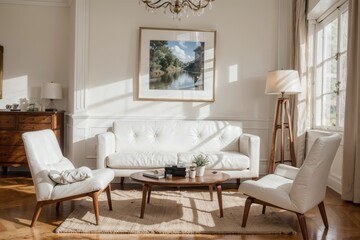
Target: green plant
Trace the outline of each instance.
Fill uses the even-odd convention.
[[[205,166],[209,163],[208,156],[201,154],[197,155],[195,155],[194,154],[193,159],[192,163],[199,167],[201,166]]]

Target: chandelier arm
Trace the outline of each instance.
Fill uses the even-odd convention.
[[[193,3],[191,0],[184,0],[182,3],[183,6],[187,5],[191,10],[197,11],[203,8],[206,8],[209,4],[212,1],[210,0],[205,0],[205,4],[203,5],[202,6],[200,1],[199,0],[198,4]]]
[[[214,0],[198,0],[197,3],[194,3],[194,0],[145,0],[141,0],[142,3],[146,4],[147,7],[153,9],[166,8],[168,7],[171,13],[175,14],[179,14],[182,10],[187,8],[194,11],[198,11],[205,8],[209,5],[211,6],[211,2],[216,1]]]
[[[160,8],[164,6],[167,7],[169,5],[173,6],[172,5],[171,2],[167,1],[167,2],[160,3],[164,0],[157,0],[156,2],[152,2],[147,0],[142,0],[142,2],[146,4],[149,8],[156,9]]]

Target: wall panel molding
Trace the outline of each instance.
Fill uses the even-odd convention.
[[[341,177],[336,175],[332,173],[330,173],[328,180],[328,187],[329,187],[338,193],[341,194],[342,190],[342,181]]]
[[[88,0],[76,0],[75,3],[75,54],[74,79],[74,113],[76,114],[82,112],[86,110],[86,84],[88,77],[89,45],[89,4],[90,4]]]
[[[43,6],[62,7],[70,7],[71,5],[73,0],[0,0],[0,4],[9,4],[28,5]]]

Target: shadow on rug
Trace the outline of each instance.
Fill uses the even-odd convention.
[[[261,214],[262,206],[254,204],[251,208],[246,228],[242,228],[241,225],[244,205],[246,197],[237,192],[223,192],[223,201],[224,217],[220,218],[217,198],[214,194],[214,201],[210,200],[209,193],[204,191],[197,192],[193,191],[152,191],[150,203],[146,205],[144,219],[139,219],[140,212],[142,192],[134,190],[112,190],[113,211],[109,211],[105,192],[99,197],[100,219],[100,224],[95,226],[95,217],[92,204],[92,200],[90,198],[83,201],[82,206],[75,209],[59,227],[54,231],[57,233],[114,233],[147,234],[157,233],[168,234],[284,234],[295,234],[294,230],[280,219],[269,207],[266,214]]]

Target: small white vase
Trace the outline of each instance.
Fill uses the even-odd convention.
[[[195,178],[196,176],[196,170],[190,170],[189,173],[189,178]]]
[[[200,166],[196,167],[196,176],[199,176],[200,177],[204,175],[205,170],[205,166]]]

